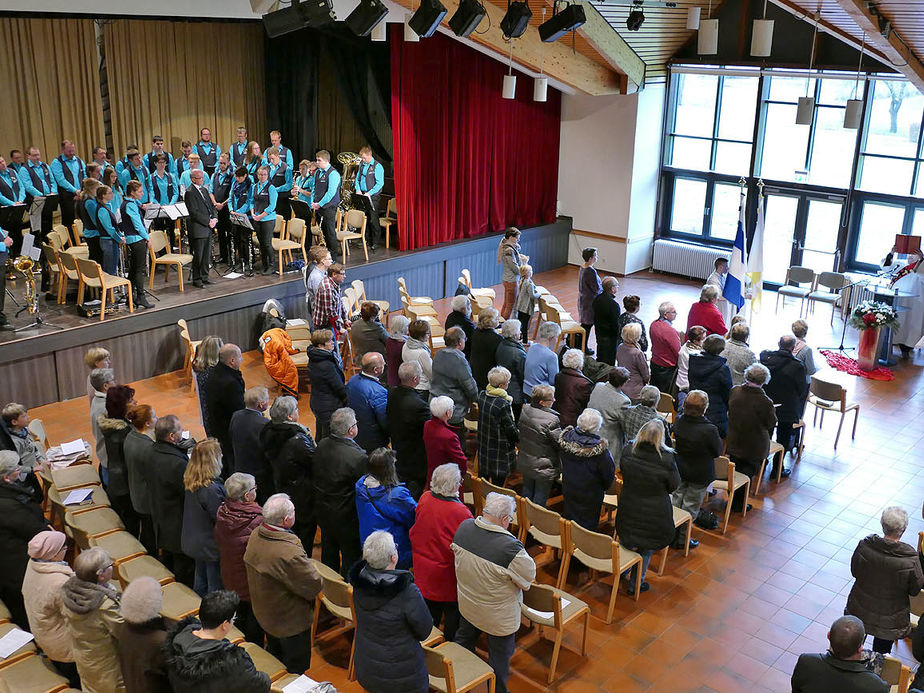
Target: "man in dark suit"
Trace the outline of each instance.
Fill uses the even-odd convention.
[[[777,440],[787,452],[792,448],[793,427],[802,417],[809,389],[804,364],[793,355],[796,340],[793,335],[785,335],[779,339],[779,349],[775,351],[767,350],[760,353],[760,362],[770,370],[770,382],[764,386],[764,391],[776,405],[777,429]],[[790,471],[783,469],[783,476],[789,476]],[[775,463],[772,474],[777,472]]]
[[[615,297],[618,286],[617,280],[613,277],[607,277],[602,281],[603,291],[593,300],[592,307],[597,338],[597,359],[612,366],[615,366],[616,350],[620,340],[618,321],[620,309]]]
[[[273,483],[273,475],[260,440],[260,434],[268,421],[264,414],[269,406],[269,394],[265,387],[248,388],[244,393],[245,408],[234,412],[230,420],[230,431],[234,461],[233,471],[252,474],[257,484],[257,502],[262,505],[265,500],[276,492]]]
[[[199,288],[211,283],[208,278],[209,270],[209,241],[213,230],[217,224],[217,212],[208,191],[204,185],[204,174],[201,170],[195,169],[190,174],[192,184],[185,192],[185,202],[189,213],[188,226],[188,234],[193,254],[192,273],[193,285]]]
[[[793,693],[814,693],[818,691],[836,691],[840,693],[887,693],[891,687],[868,668],[862,658],[862,649],[866,635],[863,623],[855,616],[844,616],[837,619],[832,625],[828,635],[830,646],[829,651],[823,654],[804,654],[800,655],[791,677],[791,688]]]
[[[225,479],[234,468],[234,452],[230,430],[232,417],[234,413],[245,408],[244,396],[245,388],[244,380],[240,370],[242,359],[241,350],[237,345],[229,343],[223,345],[219,353],[219,361],[208,380],[205,391],[211,431],[220,444],[222,453],[222,475]]]
[[[389,391],[386,409],[386,419],[396,457],[396,471],[399,479],[406,484],[413,497],[419,500],[427,481],[427,459],[423,436],[424,423],[431,418],[431,413],[428,405],[417,392],[422,371],[419,362],[409,361],[400,365],[398,372],[400,383]]]

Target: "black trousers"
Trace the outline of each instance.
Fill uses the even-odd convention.
[[[321,533],[322,563],[327,566],[345,576],[352,565],[356,563],[361,557],[361,551],[358,524],[338,522],[333,518],[320,518]]]
[[[231,257],[230,249],[231,241],[231,230],[230,209],[226,203],[218,212],[218,220],[217,227],[219,250],[222,263],[229,264]]]
[[[177,581],[191,588],[194,586],[195,561],[181,552],[175,552],[164,549],[161,549],[161,561],[167,569],[173,573]]]
[[[650,384],[657,387],[661,392],[668,393],[670,392],[676,370],[676,367],[663,366],[652,363],[650,366]]]
[[[53,229],[53,215],[58,205],[55,199],[51,197],[51,203],[46,197],[46,201],[42,209],[40,221],[40,227],[38,231],[35,235],[35,247],[41,249],[42,245],[47,243],[48,234]],[[41,280],[41,291],[48,291],[50,287],[51,272],[43,252],[41,260],[41,267],[42,271]]]
[[[253,223],[258,239],[261,254],[262,266],[266,272],[274,268],[272,242],[275,225],[275,221],[259,221]]]
[[[127,251],[129,266],[129,278],[133,287],[135,299],[143,295],[145,280],[147,276],[147,266],[148,246],[146,241],[142,240],[127,245]]]
[[[9,256],[6,246],[0,242],[0,325],[5,324],[7,321],[6,317],[3,312],[5,304],[6,292],[6,273],[7,275],[6,263]]]
[[[884,654],[890,653],[894,644],[894,641],[886,639],[880,638],[874,636],[873,639],[872,648],[873,652]]]
[[[507,693],[507,683],[509,676],[510,660],[515,650],[515,633],[503,636],[487,634],[488,650],[488,663],[494,671],[496,678],[496,693]],[[477,641],[482,632],[464,618],[462,617],[458,628],[456,642],[474,653]]]
[[[335,225],[336,225],[337,205],[330,206],[316,210],[321,216],[320,226],[327,246],[334,261],[338,262],[342,261],[341,252],[337,237]]]
[[[291,216],[291,208],[289,195],[290,191],[278,194],[276,208],[276,214],[282,217],[287,222]]]
[[[64,190],[59,192],[59,200],[62,224],[70,231],[72,225],[75,219],[75,201],[74,194]]]
[[[140,527],[138,535],[139,540],[144,546],[148,553],[156,556],[156,540],[152,518],[150,514],[138,513]]]
[[[383,242],[377,207],[379,198],[378,194],[370,197],[356,193],[352,198],[358,207],[365,213],[367,220],[367,233],[366,240],[373,245],[378,245]]]
[[[524,344],[528,342],[528,337],[530,322],[532,315],[528,313],[518,311],[517,317],[521,323],[521,340]]]
[[[265,633],[260,625],[253,612],[252,604],[250,601],[240,600],[236,615],[236,623],[247,641],[262,647],[264,642]]]
[[[597,337],[597,360],[615,367],[616,352],[618,346],[615,340],[607,338],[601,336],[598,330]]]
[[[302,675],[310,666],[311,647],[310,636],[310,629],[292,636],[280,638],[267,634],[267,650],[284,664],[287,672]]]
[[[193,282],[200,282],[208,277],[209,269],[209,236],[199,238],[190,238],[190,243],[192,250],[193,257],[192,268],[192,278]]]
[[[435,626],[439,627],[442,621],[443,624],[442,629],[444,636],[447,641],[454,641],[456,633],[459,627],[460,617],[458,602],[440,602],[424,599],[427,605]]]
[[[88,254],[90,260],[100,263],[102,266],[103,260],[103,253],[99,235],[91,237],[85,237],[85,241],[88,247]]]
[[[234,258],[236,264],[241,263],[243,269],[253,270],[254,252],[252,245],[252,230],[232,223],[230,233],[230,241],[236,256]]]

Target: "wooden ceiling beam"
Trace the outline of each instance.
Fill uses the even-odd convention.
[[[583,2],[587,22],[578,31],[608,64],[618,72],[626,75],[629,81],[637,87],[634,91],[643,86],[645,74],[645,63],[619,34],[590,2]]]

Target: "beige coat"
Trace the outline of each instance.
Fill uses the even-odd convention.
[[[51,659],[58,662],[74,662],[73,643],[68,626],[65,610],[63,606],[61,589],[63,585],[75,573],[66,563],[30,560],[27,566],[22,591],[30,628],[37,645]]]
[[[73,651],[83,691],[87,693],[125,693],[117,648],[116,630],[122,619],[117,601],[106,595],[96,607],[97,597],[94,593],[96,587],[75,577],[69,580],[62,589],[65,609],[74,646]],[[116,588],[110,584],[109,589],[113,594]]]
[[[278,638],[290,637],[308,630],[312,623],[314,599],[321,590],[323,582],[307,555],[298,537],[291,532],[272,529],[263,524],[256,528],[250,536],[244,556],[253,611],[261,627],[269,634]]]

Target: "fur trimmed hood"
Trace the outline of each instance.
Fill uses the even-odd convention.
[[[201,627],[201,623],[193,617],[188,617],[169,629],[163,645],[163,651],[166,665],[171,674],[171,680],[175,677],[188,686],[201,684],[233,674],[237,668],[247,666],[249,657],[244,650],[225,640],[202,639],[193,633]],[[245,690],[239,688],[233,690]]]
[[[110,418],[106,416],[101,416],[98,420],[98,424],[101,430],[104,434],[108,432],[115,432],[130,428],[130,424],[123,419]]]
[[[82,580],[75,576],[69,579],[62,587],[62,601],[65,607],[78,614],[87,614],[99,608],[107,597],[119,605],[119,593],[110,587]]]
[[[569,426],[563,430],[559,440],[559,444],[562,450],[567,453],[579,457],[593,457],[601,454],[607,450],[607,441],[596,434],[580,431],[573,426]]]

